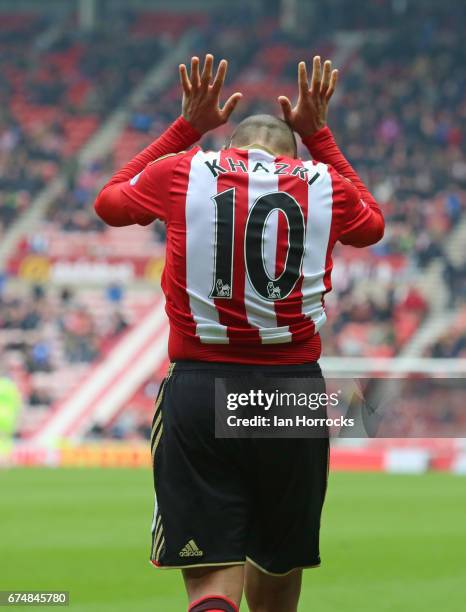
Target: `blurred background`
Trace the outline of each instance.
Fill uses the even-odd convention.
[[[159,284],[164,258],[164,226],[106,228],[93,213],[94,196],[110,175],[162,132],[181,110],[177,64],[208,51],[231,61],[225,94],[239,90],[246,94],[233,119],[255,112],[278,113],[277,94],[295,95],[297,61],[319,54],[332,59],[341,76],[328,121],[340,145],[381,204],[388,223],[383,241],[370,249],[336,248],[332,292],[327,299],[328,322],[324,329],[322,367],[330,385],[342,377],[378,379],[371,387],[399,400],[386,437],[333,439],[330,481],[321,532],[323,568],[304,575],[300,610],[463,612],[465,599],[466,491],[462,474],[466,474],[466,155],[466,46],[466,3],[461,0],[93,0],[0,0],[0,589],[69,590],[73,612],[178,612],[187,606],[179,572],[156,572],[148,562],[153,498],[148,442],[155,397],[167,367],[167,326]],[[203,147],[221,147],[234,125],[228,125],[203,139]]]
[[[382,242],[368,249],[336,248],[332,292],[327,299],[328,322],[323,332],[323,370],[329,376],[397,376],[401,378],[459,378],[456,404],[464,402],[464,375],[466,371],[466,90],[465,3],[452,0],[318,0],[244,1],[69,0],[0,0],[0,397],[4,464],[99,464],[148,465],[147,447],[155,395],[167,368],[167,327],[159,285],[164,256],[164,227],[158,223],[148,227],[108,228],[93,212],[94,197],[111,173],[159,135],[181,111],[177,64],[208,51],[231,61],[225,94],[239,90],[245,94],[233,121],[255,112],[278,113],[277,94],[296,95],[296,62],[319,53],[340,69],[340,84],[331,106],[329,124],[343,150],[383,207],[388,226]],[[458,411],[447,419],[449,439],[439,439],[438,421],[418,439],[338,441],[331,458],[335,469],[385,470],[401,464],[407,469],[466,470],[465,441],[450,437],[464,425],[465,416]],[[230,124],[203,138],[202,147],[221,148],[232,128]],[[411,403],[417,411],[426,406],[426,397],[413,392]],[[95,451],[97,442],[106,442],[105,451]]]

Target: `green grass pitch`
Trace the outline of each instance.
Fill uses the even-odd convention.
[[[70,590],[70,609],[74,612],[175,612],[187,610],[179,571],[156,570],[147,561],[152,504],[151,475],[145,470],[71,469],[17,469],[0,472],[0,590]],[[466,480],[448,474],[430,474],[422,476],[400,476],[380,474],[331,473],[322,529],[321,549],[323,560],[322,568],[305,571],[300,611],[332,612],[339,611],[460,612],[466,600]]]

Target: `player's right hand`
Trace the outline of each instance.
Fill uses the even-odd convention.
[[[311,81],[311,85],[309,86],[306,64],[303,60],[298,65],[298,100],[293,109],[289,99],[285,96],[279,96],[278,100],[282,108],[284,118],[291,128],[302,137],[310,136],[320,129],[326,127],[329,101],[335,90],[338,76],[338,70],[332,70],[332,64],[330,60],[325,61],[322,72],[321,67],[321,59],[318,55],[313,60],[313,69]]]
[[[218,127],[227,122],[231,114],[242,96],[238,91],[230,96],[221,109],[219,101],[228,66],[227,60],[221,59],[215,77],[212,82],[214,56],[208,53],[205,58],[202,74],[199,69],[199,57],[191,57],[191,68],[189,77],[185,63],[179,66],[180,79],[183,91],[182,110],[183,117],[198,131],[202,134]]]

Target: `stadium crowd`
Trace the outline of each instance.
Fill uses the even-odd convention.
[[[103,118],[125,99],[125,95],[139,82],[153,62],[154,57],[162,57],[169,44],[169,37],[144,36],[137,30],[131,30],[137,19],[135,15],[127,14],[127,19],[114,20],[97,31],[83,34],[77,30],[74,16],[64,20],[53,40],[44,50],[41,46],[42,36],[53,23],[53,16],[28,15],[20,14],[2,15],[2,28],[0,34],[0,69],[2,76],[0,87],[0,232],[11,224],[28,206],[31,200],[52,178],[72,164],[72,157],[93,133]],[[113,44],[118,37],[119,45]]]
[[[463,138],[465,80],[462,69],[463,57],[455,51],[461,47],[461,20],[439,8],[433,13],[406,15],[402,29],[398,23],[381,35],[367,36],[343,67],[339,95],[331,111],[330,123],[341,146],[383,205],[389,224],[384,241],[372,249],[374,265],[389,261],[391,256],[404,256],[407,268],[425,270],[434,259],[442,258],[446,271],[446,280],[455,300],[459,294],[455,271],[445,252],[444,246],[449,233],[463,216],[466,205],[466,165],[463,154]],[[198,49],[210,48],[218,56],[225,55],[231,59],[230,90],[241,90],[247,94],[236,114],[235,121],[253,112],[277,112],[276,92],[294,93],[295,61],[312,53],[300,39],[278,30],[274,21],[263,21],[251,37],[249,16],[240,16],[219,34],[206,27]],[[414,332],[428,310],[428,302],[420,296],[424,306],[402,312],[409,287],[393,288],[393,279],[378,285],[383,295],[362,305],[357,276],[349,286],[344,288],[345,308],[338,307],[342,300],[329,298],[330,323],[325,334],[328,354],[396,354]],[[159,133],[176,115],[179,99],[178,84],[174,83],[162,96],[150,97],[133,110],[128,126],[119,141],[113,157],[79,169],[72,177],[69,190],[50,211],[49,219],[68,231],[74,228],[100,230],[90,206],[101,180],[101,171],[122,163]],[[222,147],[232,127],[227,126],[204,138],[202,145],[208,148]],[[332,43],[316,31],[314,48],[331,52]],[[159,226],[154,225],[154,240],[163,241],[164,235]],[[362,309],[366,314],[365,321],[355,321]],[[438,82],[449,82],[448,87],[438,87]]]
[[[110,349],[117,338],[124,332],[128,325],[125,314],[124,295],[119,287],[111,286],[102,292],[101,300],[105,305],[105,316],[90,307],[88,296],[68,289],[53,290],[37,285],[29,289],[19,291],[6,285],[0,292],[0,352],[3,362],[22,372],[21,381],[21,389],[31,405],[47,405],[57,398],[58,389],[54,389],[50,385],[48,393],[41,381],[48,378],[36,374],[52,373],[67,364],[71,366],[75,364],[88,364],[97,359]]]
[[[334,295],[328,298],[328,321],[323,335],[324,355],[396,355],[412,336],[429,311],[429,300],[412,286],[412,279],[436,260],[442,259],[451,305],[459,305],[466,295],[464,266],[450,261],[444,247],[450,233],[464,217],[466,206],[466,164],[464,154],[466,115],[463,35],[460,3],[447,9],[441,4],[407,5],[401,19],[391,2],[380,0],[376,10],[352,11],[339,0],[327,0],[333,7],[324,31],[318,27],[318,20],[304,20],[293,34],[279,27],[276,17],[267,17],[252,7],[224,14],[176,16],[126,12],[98,32],[80,34],[69,20],[63,23],[60,32],[45,50],[36,45],[51,24],[51,17],[9,18],[9,26],[0,32],[0,69],[4,77],[0,85],[0,237],[52,178],[63,172],[66,186],[47,211],[44,225],[37,226],[26,247],[33,253],[40,241],[43,226],[58,233],[103,233],[109,231],[93,213],[92,203],[106,176],[159,134],[179,111],[179,86],[175,79],[162,93],[151,95],[131,111],[130,118],[111,155],[79,166],[74,155],[152,66],[186,30],[189,24],[197,29],[192,51],[202,54],[206,50],[230,59],[229,91],[240,90],[246,94],[235,116],[235,122],[251,112],[278,112],[277,93],[294,96],[296,62],[315,53],[331,56],[336,47],[334,35],[343,27],[360,37],[341,67],[341,78],[329,121],[342,148],[383,206],[388,227],[384,241],[371,249],[366,269],[369,276],[381,267],[390,272],[377,276],[377,292],[362,286],[359,266],[349,267],[343,283],[336,278]],[[114,317],[104,329],[81,303],[79,290],[53,294],[40,287],[27,294],[8,287],[0,297],[0,322],[5,330],[21,331],[27,339],[14,346],[2,342],[0,353],[18,351],[28,374],[57,368],[51,337],[59,340],[61,363],[91,362],[101,354],[106,340],[124,330],[129,314],[116,308]],[[465,354],[465,327],[459,326],[438,340],[426,354],[451,357]],[[205,148],[222,147],[232,127],[227,126],[202,140]],[[164,243],[164,232],[156,223],[152,228],[154,243]],[[41,393],[30,386],[30,404],[40,403]],[[404,262],[401,268],[390,268],[393,257]],[[344,250],[336,254],[337,266],[346,259]]]

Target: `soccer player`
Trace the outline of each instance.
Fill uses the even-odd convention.
[[[157,397],[151,440],[156,498],[152,531],[151,561],[156,567],[182,569],[189,600],[189,612],[238,611],[243,589],[251,612],[292,612],[297,610],[303,568],[319,566],[319,524],[327,484],[328,439],[216,439],[214,427],[216,377],[322,378],[318,362],[321,350],[319,331],[325,321],[324,294],[331,289],[332,249],[337,241],[360,248],[377,242],[383,236],[384,222],[378,204],[340,151],[326,123],[328,104],[336,85],[338,72],[315,56],[310,84],[304,61],[298,65],[298,100],[294,108],[286,97],[278,97],[285,120],[266,115],[250,116],[239,124],[223,151],[206,151],[192,146],[202,135],[226,122],[242,96],[235,92],[221,108],[218,102],[228,66],[222,59],[213,78],[213,57],[207,54],[201,73],[198,58],[192,58],[190,74],[184,65],[179,66],[183,91],[182,114],[164,134],[115,174],[99,194],[95,205],[98,215],[111,226],[147,225],[158,218],[167,226],[166,260],[162,280],[170,326],[169,351],[171,366]],[[311,154],[313,162],[297,158],[296,131]]]

